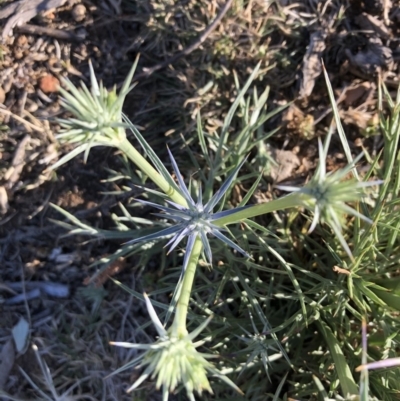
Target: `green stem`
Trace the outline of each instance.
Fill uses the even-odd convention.
[[[173,201],[183,206],[187,206],[187,203],[184,197],[169,184],[164,178],[137,150],[125,137],[118,145],[118,148],[145,174]]]
[[[252,206],[248,208],[229,215],[213,221],[213,224],[217,226],[223,226],[239,222],[249,218],[279,210],[295,207],[303,206],[304,204],[299,194],[297,193],[293,193],[288,195],[281,198],[264,203]]]
[[[181,286],[181,290],[176,308],[176,312],[174,320],[172,327],[172,336],[180,338],[187,335],[186,323],[189,304],[192,287],[199,258],[202,251],[202,242],[200,236],[197,236],[189,257],[188,265],[184,274],[183,281]]]

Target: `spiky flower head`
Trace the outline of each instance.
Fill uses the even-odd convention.
[[[241,393],[240,389],[228,378],[219,371],[214,366],[208,359],[216,357],[214,355],[201,353],[195,349],[204,344],[204,341],[193,342],[194,339],[202,332],[209,322],[210,318],[208,319],[195,330],[191,333],[180,337],[174,336],[165,329],[159,319],[146,293],[145,296],[146,305],[150,316],[159,336],[158,340],[155,343],[147,345],[122,342],[110,342],[113,345],[144,350],[144,354],[117,370],[115,374],[132,367],[143,369],[141,376],[135,382],[126,392],[129,392],[135,389],[148,378],[155,380],[157,390],[162,388],[163,398],[164,401],[168,400],[168,395],[175,390],[181,385],[185,387],[189,400],[194,401],[194,391],[200,395],[205,391],[212,393],[212,390],[207,375],[210,374],[219,378]]]
[[[361,154],[351,163],[344,168],[330,173],[326,173],[326,160],[327,152],[324,148],[319,138],[319,164],[316,173],[312,178],[304,187],[300,188],[288,186],[277,186],[278,189],[291,192],[297,192],[301,198],[303,205],[308,209],[314,212],[314,217],[309,232],[313,231],[319,222],[327,223],[333,230],[348,255],[352,258],[352,253],[342,233],[342,229],[346,224],[345,215],[352,215],[368,223],[372,224],[373,221],[346,204],[348,202],[359,202],[365,195],[364,188],[381,184],[383,181],[378,181],[362,182],[355,179],[346,179],[346,177],[352,170],[363,155]]]
[[[139,200],[142,203],[156,208],[164,212],[163,214],[155,214],[161,217],[169,219],[175,222],[176,224],[158,232],[127,242],[130,244],[145,241],[153,241],[168,236],[172,236],[166,246],[170,246],[169,253],[187,236],[187,240],[186,251],[183,266],[183,271],[186,270],[188,259],[197,236],[201,238],[206,258],[211,265],[212,263],[212,251],[207,237],[209,234],[213,235],[229,246],[245,256],[250,257],[246,252],[221,232],[225,229],[214,225],[213,222],[218,219],[233,214],[250,206],[239,207],[230,210],[213,213],[213,210],[229,188],[245,160],[236,167],[223,184],[208,202],[203,206],[201,185],[199,188],[197,202],[194,201],[181,175],[175,159],[168,148],[169,154],[175,175],[176,175],[181,193],[186,200],[187,206],[180,205],[171,201],[167,201],[171,208],[150,202]]]
[[[63,108],[71,113],[73,117],[66,119],[56,119],[61,127],[61,132],[57,137],[61,142],[74,143],[80,144],[72,153],[74,154],[67,160],[84,151],[86,160],[91,147],[96,146],[117,146],[121,141],[125,139],[125,125],[123,122],[123,116],[122,107],[126,96],[133,87],[130,83],[137,65],[138,59],[136,59],[118,95],[115,85],[111,91],[105,88],[102,83],[98,83],[91,63],[89,62],[91,87],[90,91],[82,81],[80,89],[76,87],[67,79],[63,79],[63,83],[67,90],[60,87],[59,90],[62,96],[60,104]],[[68,161],[63,159],[63,162]]]

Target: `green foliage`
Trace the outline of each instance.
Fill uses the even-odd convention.
[[[143,354],[124,367],[144,366],[145,370],[135,387],[148,377],[154,378],[158,387],[162,387],[165,401],[169,392],[183,386],[192,400],[194,391],[213,390],[213,399],[223,400],[308,399],[367,399],[396,400],[400,392],[399,370],[393,369],[368,373],[364,367],[358,374],[357,366],[368,362],[395,357],[399,346],[400,324],[397,317],[400,310],[398,197],[400,184],[398,144],[400,133],[400,89],[394,101],[383,85],[380,92],[381,129],[384,139],[383,150],[374,161],[366,154],[371,166],[363,178],[355,171],[360,158],[353,158],[340,120],[332,89],[327,81],[335,122],[348,162],[347,168],[331,173],[326,172],[325,160],[334,126],[329,129],[324,147],[320,142],[320,163],[316,173],[303,188],[292,189],[295,193],[241,210],[263,179],[261,173],[265,159],[259,147],[274,132],[264,132],[265,121],[280,111],[265,112],[268,88],[259,96],[256,88],[247,96],[260,68],[259,64],[241,89],[237,78],[238,95],[226,117],[219,133],[204,133],[200,116],[197,120],[197,129],[185,145],[186,155],[176,159],[181,171],[189,164],[197,170],[198,180],[180,176],[179,169],[174,167],[180,186],[174,183],[170,174],[156,153],[130,122],[130,126],[153,166],[154,174],[136,162],[139,173],[130,167],[128,158],[135,163],[128,142],[116,146],[125,153],[126,171],[113,173],[113,179],[145,184],[145,174],[154,181],[164,193],[162,200],[170,197],[181,211],[186,207],[191,193],[201,193],[208,200],[223,186],[225,195],[218,198],[221,210],[227,214],[212,223],[220,226],[229,225],[230,233],[251,258],[243,258],[223,242],[210,238],[213,265],[211,270],[203,269],[212,258],[201,258],[202,244],[198,232],[193,231],[193,241],[187,249],[184,258],[187,268],[182,277],[172,258],[163,259],[167,272],[151,296],[172,295],[171,305],[159,304],[159,318],[148,300],[147,307],[160,337],[151,344],[117,344],[144,350]],[[158,227],[170,227],[162,215],[158,221],[140,217],[142,205],[136,201],[121,208],[122,216],[113,216],[117,229],[113,231],[95,229],[59,209],[70,222],[70,232],[107,238],[152,239],[146,243],[125,244],[113,255],[101,262],[106,266],[120,256],[138,255],[143,266],[163,249],[156,241]],[[232,189],[239,183],[250,191],[234,205]],[[247,174],[235,180],[229,174],[237,171],[248,152]],[[164,210],[157,191],[147,189],[143,196],[159,205]],[[201,330],[204,339],[195,344],[189,332],[198,334]],[[361,336],[363,320],[368,322],[368,335]],[[232,381],[244,392],[231,393]],[[299,215],[304,209],[310,210],[314,217]],[[168,358],[174,368],[167,369],[163,358]],[[195,384],[194,371],[200,372],[201,380]],[[214,381],[205,374],[217,376],[221,381]],[[194,363],[192,372],[187,362],[190,358]],[[122,286],[140,299],[141,295]],[[371,186],[367,195],[362,191]],[[240,206],[236,215],[234,206]],[[227,177],[228,186],[222,184]]]

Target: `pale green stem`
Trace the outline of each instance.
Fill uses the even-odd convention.
[[[129,140],[125,138],[117,145],[120,150],[145,174],[173,201],[183,206],[187,206],[187,203],[184,197],[169,184],[168,182],[137,150],[129,141]]]
[[[187,334],[186,323],[190,297],[195,275],[198,262],[200,255],[202,251],[202,242],[199,235],[197,237],[193,247],[190,255],[188,265],[184,274],[181,290],[176,308],[176,312],[174,320],[172,327],[172,331],[171,336],[179,338],[183,337]]]
[[[269,213],[274,211],[286,209],[295,207],[304,206],[304,202],[303,202],[300,194],[296,193],[291,194],[281,198],[264,203],[256,205],[221,218],[214,221],[213,220],[213,224],[217,226],[223,226],[239,222],[249,218]]]

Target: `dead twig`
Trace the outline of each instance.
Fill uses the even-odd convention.
[[[5,174],[4,178],[7,182],[6,187],[10,190],[18,180],[25,164],[25,158],[26,148],[31,138],[30,135],[25,135],[24,137],[18,145],[13,158],[11,165]]]
[[[349,275],[351,274],[350,271],[339,267],[340,266],[334,266],[333,269],[333,271],[339,274]]]
[[[30,131],[33,130],[42,133],[46,131],[44,129],[33,124],[25,120],[19,116],[6,109],[4,109],[0,107],[0,113],[13,117],[16,120],[23,124],[27,128],[28,132],[32,132]]]
[[[51,28],[28,24],[23,24],[25,25],[15,27],[17,30],[22,33],[34,35],[40,35],[38,36],[45,35],[56,39],[74,42],[80,42],[86,39],[84,35],[78,35],[70,31]]]

